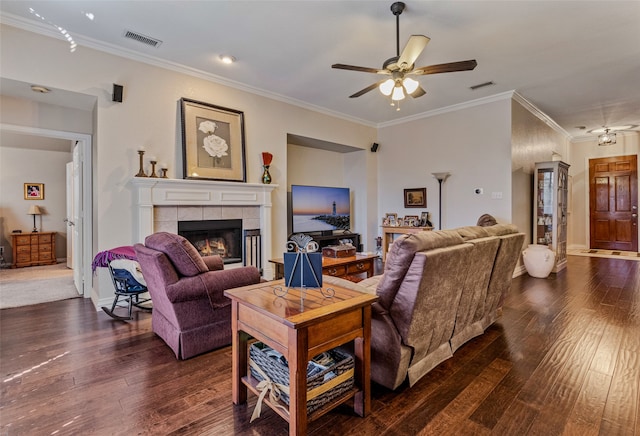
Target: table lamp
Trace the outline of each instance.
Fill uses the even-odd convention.
[[[33,228],[32,232],[36,233],[38,230],[36,226],[36,215],[41,215],[42,211],[40,210],[39,206],[35,205],[31,205],[28,211],[28,214],[33,215]]]

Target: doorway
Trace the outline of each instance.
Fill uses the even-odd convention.
[[[91,135],[71,132],[43,129],[34,127],[0,124],[0,129],[4,131],[21,134],[74,141],[75,145],[73,152],[74,169],[76,169],[75,176],[77,182],[74,186],[74,226],[68,227],[69,232],[73,232],[74,240],[74,266],[73,270],[74,282],[79,294],[86,298],[91,297],[92,283],[92,272],[91,268],[92,254],[93,227],[92,206],[92,170],[91,159],[92,139]]]
[[[628,155],[594,159],[589,159],[589,206],[590,228],[590,248],[597,249],[628,251],[638,252],[638,233],[637,218],[638,210],[637,155]]]

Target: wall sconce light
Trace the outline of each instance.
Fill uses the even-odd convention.
[[[450,176],[450,172],[434,172],[436,173],[432,173],[433,177],[437,179],[439,183],[439,220],[438,222],[440,231],[442,228],[442,183]]]

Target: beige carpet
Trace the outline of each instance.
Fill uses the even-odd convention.
[[[640,253],[615,250],[589,249],[582,249],[578,250],[569,250],[567,254],[570,255],[594,257],[631,260],[640,261]]]
[[[0,309],[23,306],[80,297],[73,282],[73,270],[66,268],[66,264],[55,264],[57,265],[0,270]]]

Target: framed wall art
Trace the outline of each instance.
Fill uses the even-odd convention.
[[[44,183],[24,183],[24,200],[44,200]]]
[[[412,189],[404,189],[404,208],[426,208],[426,188],[414,188]]]
[[[205,179],[246,182],[246,175],[244,127],[244,116],[243,112],[193,100],[183,98],[180,100],[181,110],[183,153],[183,179]]]

